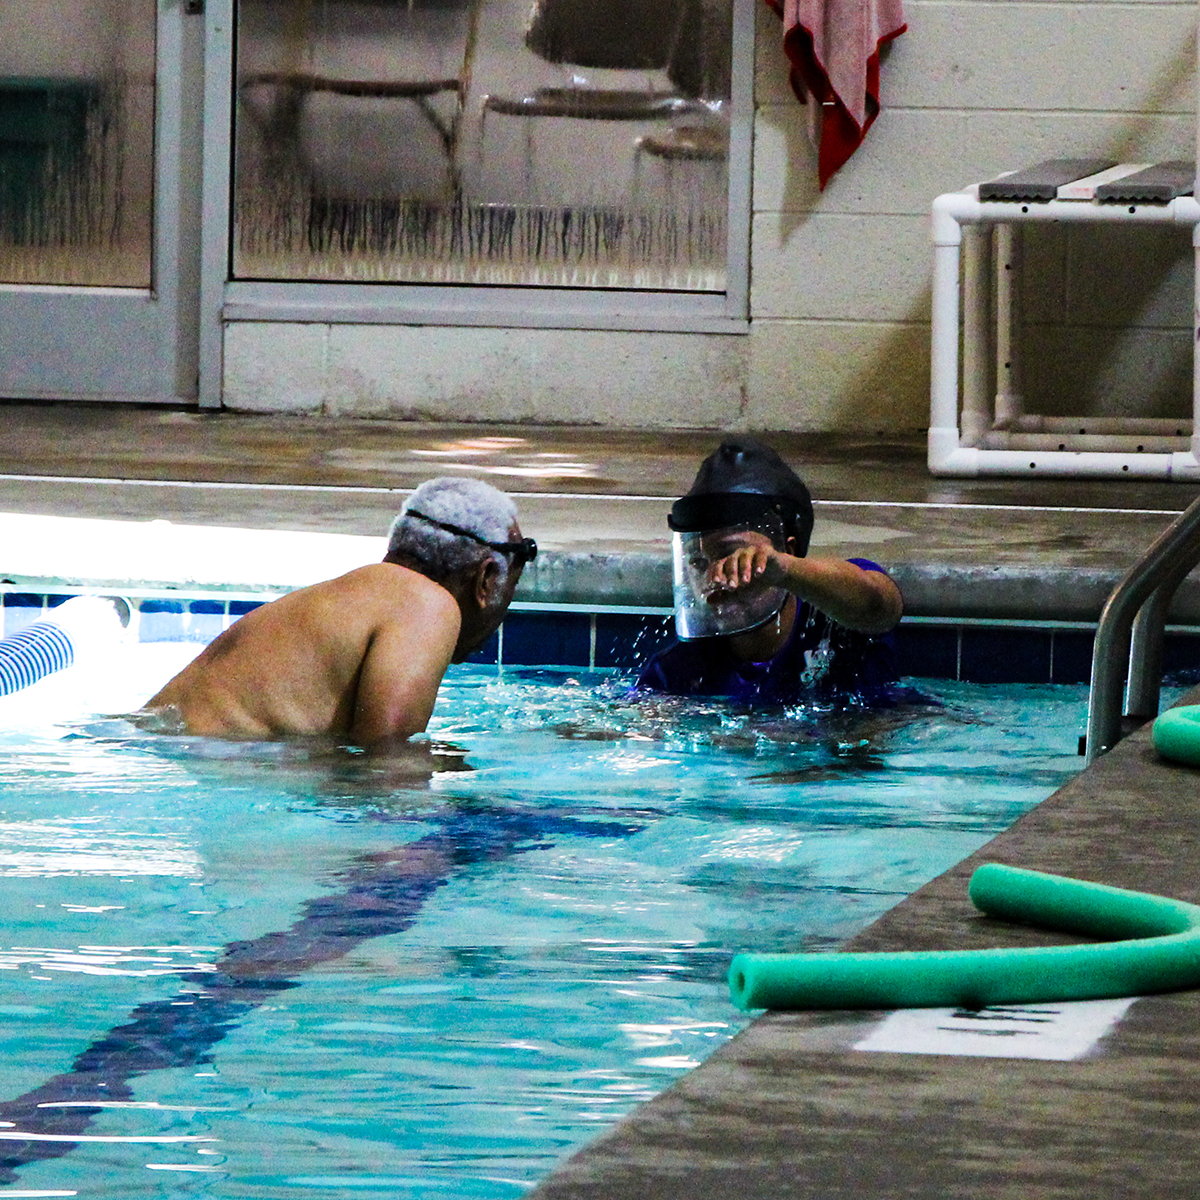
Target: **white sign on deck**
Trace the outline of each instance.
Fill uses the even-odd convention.
[[[906,1009],[891,1013],[853,1046],[855,1050],[903,1053],[1038,1059],[1063,1061],[1083,1057],[1120,1019],[1136,998],[997,1006],[980,1009]]]

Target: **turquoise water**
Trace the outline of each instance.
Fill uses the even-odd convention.
[[[517,1197],[565,1156],[703,1059],[745,1024],[729,1002],[723,975],[735,951],[832,947],[984,842],[1078,771],[1085,688],[926,684],[947,706],[864,720],[801,712],[761,717],[718,704],[630,700],[624,682],[605,674],[453,668],[427,738],[391,761],[339,749],[136,736],[101,714],[135,706],[196,648],[139,647],[133,667],[61,676],[4,701],[0,722],[0,1162],[0,1194],[142,1197]]]

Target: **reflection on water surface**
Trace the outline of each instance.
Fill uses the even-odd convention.
[[[116,697],[111,680],[78,680],[55,696],[40,684],[8,711],[0,758],[0,1118],[11,1123],[0,1147],[10,1186],[129,1198],[171,1196],[191,1171],[216,1195],[353,1197],[378,1187],[396,1196],[514,1197],[570,1151],[709,1054],[743,1024],[722,982],[732,952],[833,946],[1004,827],[1078,768],[1073,746],[1086,700],[1081,688],[935,688],[944,705],[878,714],[740,711],[721,704],[637,699],[612,676],[454,668],[427,738],[382,759],[331,744],[223,743],[145,734],[102,714],[132,708],[177,666],[159,659]]]

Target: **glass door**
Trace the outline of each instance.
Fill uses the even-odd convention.
[[[0,397],[168,402],[194,399],[197,392],[197,339],[203,18],[198,0],[24,0],[0,5]]]
[[[733,0],[402,0],[237,0],[232,279],[718,292],[726,290],[730,82]]]

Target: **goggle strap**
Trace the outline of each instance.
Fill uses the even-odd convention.
[[[453,535],[466,538],[480,545],[500,553],[511,554],[520,559],[522,564],[533,560],[538,552],[535,539],[527,537],[514,542],[492,542],[469,530],[457,525],[434,518],[417,510],[408,507],[403,516],[416,518]]]

